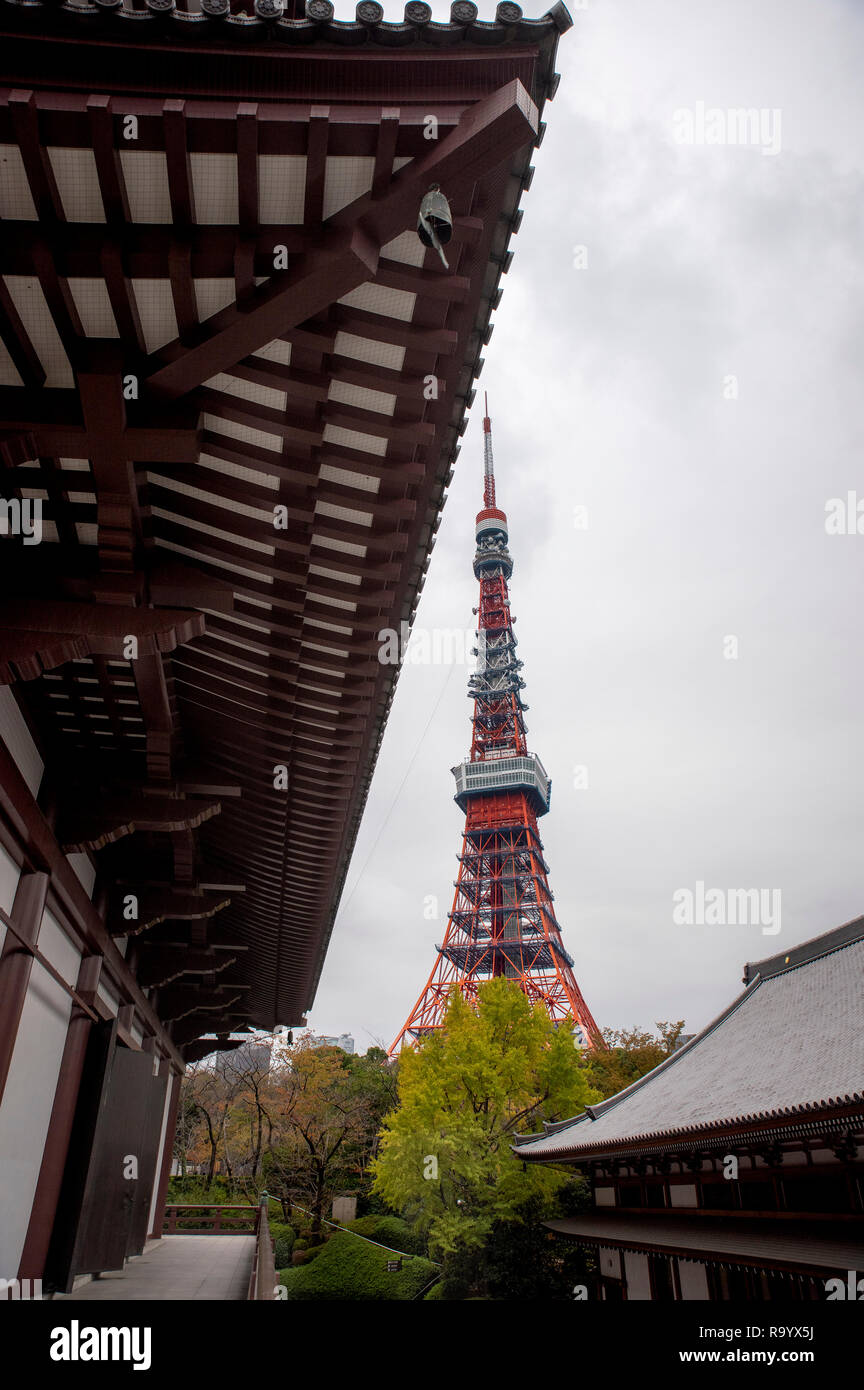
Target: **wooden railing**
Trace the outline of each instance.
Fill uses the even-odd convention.
[[[163,1235],[240,1234],[256,1237],[247,1300],[275,1301],[276,1278],[274,1246],[269,1229],[269,1195],[264,1191],[257,1206],[205,1204],[174,1204],[166,1206]]]
[[[275,1301],[276,1280],[274,1244],[269,1231],[269,1218],[268,1214],[269,1202],[268,1194],[263,1192],[260,1199],[256,1234],[257,1238],[247,1300]]]
[[[257,1234],[260,1207],[245,1205],[221,1205],[215,1204],[174,1204],[166,1206],[163,1228],[163,1235],[182,1234]]]

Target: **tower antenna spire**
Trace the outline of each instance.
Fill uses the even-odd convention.
[[[489,508],[494,508],[496,504],[494,470],[491,429],[488,404],[488,393],[484,392],[485,414],[483,422],[484,438],[484,507]]]

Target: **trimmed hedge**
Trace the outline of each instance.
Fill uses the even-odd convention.
[[[276,1268],[286,1266],[290,1263],[294,1246],[295,1234],[293,1227],[287,1223],[273,1221],[269,1223],[270,1234],[274,1242],[274,1255]]]
[[[388,1273],[386,1267],[388,1253],[344,1231],[334,1235],[325,1246],[315,1249],[314,1263],[282,1269],[279,1279],[286,1288],[288,1301],[357,1301],[408,1300],[417,1297],[438,1272],[437,1267],[427,1260],[417,1257],[405,1260],[401,1271]]]
[[[307,1264],[318,1256],[324,1248],[324,1244],[306,1249],[295,1249],[291,1257],[291,1266],[298,1266]]]
[[[401,1218],[396,1216],[372,1214],[357,1219],[349,1224],[345,1228],[406,1254],[426,1255],[425,1241]]]

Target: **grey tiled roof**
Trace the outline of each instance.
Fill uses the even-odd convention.
[[[164,42],[197,40],[240,47],[271,42],[297,48],[332,46],[343,49],[439,49],[545,43],[572,27],[572,19],[562,0],[556,0],[539,19],[526,18],[514,0],[501,0],[493,21],[480,21],[474,0],[453,0],[449,22],[433,21],[431,7],[422,0],[407,0],[402,18],[388,22],[378,0],[358,0],[354,20],[337,20],[331,0],[254,0],[254,14],[247,14],[238,0],[201,0],[200,12],[179,8],[175,0],[148,0],[136,10],[121,0],[78,0],[63,4],[54,0],[2,0],[0,13],[5,23],[19,31],[41,33],[55,32],[98,40]]]
[[[625,1142],[704,1132],[747,1122],[818,1111],[827,1107],[864,1102],[864,917],[788,952],[747,967],[748,987],[723,1014],[684,1047],[636,1083],[572,1121],[548,1127],[543,1136],[526,1136],[517,1141],[519,1158],[552,1158],[568,1155],[620,1152]]]

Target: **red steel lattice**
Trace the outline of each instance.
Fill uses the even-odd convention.
[[[474,706],[470,757],[453,770],[457,784],[456,801],[467,814],[455,893],[444,938],[427,984],[390,1050],[391,1056],[441,1025],[451,991],[455,986],[467,1000],[475,999],[480,982],[502,976],[516,980],[532,1003],[542,1003],[552,1021],[572,1020],[577,1039],[584,1046],[603,1045],[602,1037],[579,989],[554,911],[537,819],[548,810],[551,785],[538,758],[527,750],[520,662],[516,657],[508,588],[513,565],[508,549],[507,515],[497,508],[488,407],[484,422],[484,509],[477,515],[474,572],[480,583],[478,618],[478,669],[468,683]]]

